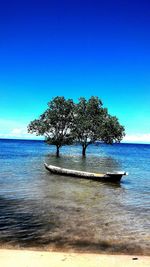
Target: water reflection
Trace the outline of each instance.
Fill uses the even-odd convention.
[[[80,170],[84,171],[99,172],[101,173],[109,171],[117,171],[122,169],[120,162],[119,162],[111,157],[99,157],[92,155],[89,156],[85,158],[80,157],[82,156],[74,155],[75,156],[69,155],[64,155],[63,157],[57,158],[56,157],[51,155],[48,155],[44,158],[48,165],[49,164],[67,168]]]

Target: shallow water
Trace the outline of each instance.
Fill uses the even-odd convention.
[[[86,160],[81,158],[81,146],[64,147],[61,151],[61,157],[58,159],[54,156],[55,148],[47,146],[44,142],[36,141],[6,140],[0,140],[0,244],[1,246],[51,249],[74,250],[79,251],[141,254],[150,255],[149,249],[150,243],[150,145],[144,145],[122,144],[111,146],[102,145],[88,147],[87,154]],[[74,169],[99,172],[122,170],[128,171],[129,175],[123,178],[121,184],[104,183],[69,177],[51,175],[43,166],[44,161],[47,163]]]

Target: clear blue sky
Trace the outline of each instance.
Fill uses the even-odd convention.
[[[140,141],[150,142],[150,28],[150,2],[145,0],[141,1],[127,0],[114,0],[110,1],[92,0],[87,1],[79,0],[39,0],[22,0],[16,1],[6,0],[0,2],[0,137],[28,137],[25,133],[26,125],[32,120],[38,117],[47,107],[47,102],[53,97],[59,95],[63,95],[67,98],[72,98],[76,101],[80,96],[84,96],[88,98],[92,95],[99,96],[111,114],[117,116],[126,129],[127,137],[130,141]]]

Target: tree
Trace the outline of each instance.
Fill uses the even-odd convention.
[[[75,113],[74,124],[73,129],[74,139],[82,145],[82,155],[85,156],[86,154],[86,149],[89,145],[94,143],[98,140],[107,143],[111,144],[114,142],[120,142],[122,138],[124,135],[124,127],[120,125],[116,117],[113,117],[108,114],[107,109],[103,107],[102,101],[97,97],[91,97],[88,101],[84,98],[82,97],[76,105],[75,109]]]
[[[102,102],[96,97],[91,97],[88,101],[84,98],[82,97],[76,105],[75,112],[74,128],[73,131],[76,141],[80,143],[82,146],[82,155],[85,156],[87,146],[95,142],[99,137],[99,127],[102,122],[103,117],[106,112],[106,110],[102,108]]]
[[[72,126],[74,117],[74,104],[72,99],[67,100],[63,97],[56,97],[48,103],[48,109],[38,118],[40,119],[33,120],[28,126],[28,132],[31,133],[36,133],[36,135],[44,135],[46,143],[57,146],[56,147],[56,156],[59,157],[59,150],[63,145],[67,145],[72,144],[73,140],[71,133]]]
[[[113,144],[115,142],[120,142],[125,134],[124,127],[120,125],[118,120],[117,117],[113,116],[112,116],[108,114],[105,119],[102,126],[102,130],[100,136],[101,139],[104,143],[109,144]]]

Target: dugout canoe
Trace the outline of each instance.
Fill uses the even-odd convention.
[[[44,163],[46,169],[49,171],[54,174],[61,175],[70,176],[80,178],[88,179],[98,181],[115,182],[119,182],[121,179],[123,175],[127,175],[127,173],[125,172],[107,172],[102,174],[100,173],[96,173],[81,171],[69,169],[59,167],[51,165]]]

